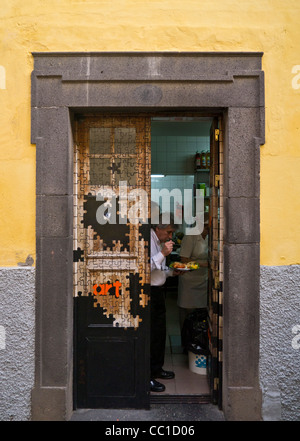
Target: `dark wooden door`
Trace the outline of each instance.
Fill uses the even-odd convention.
[[[78,117],[76,123],[76,140],[74,160],[74,321],[75,325],[74,360],[74,408],[119,408],[126,407],[149,408],[149,317],[150,271],[149,265],[150,203],[150,119],[138,117],[94,116],[90,117]]]

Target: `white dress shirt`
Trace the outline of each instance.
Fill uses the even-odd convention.
[[[173,271],[169,269],[166,265],[166,260],[165,256],[161,253],[162,246],[154,230],[151,227],[151,257],[150,261],[151,265],[151,286],[161,286],[165,284],[166,278],[172,275]]]

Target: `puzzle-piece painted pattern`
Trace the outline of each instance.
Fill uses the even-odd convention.
[[[144,189],[150,196],[150,124],[146,118],[110,117],[84,117],[76,122],[76,140],[74,161],[74,296],[93,296],[95,312],[102,314],[104,320],[110,320],[113,325],[125,328],[132,327],[137,328],[142,321],[143,311],[149,304],[150,286],[150,275],[149,260],[150,204],[148,208],[148,218],[139,219],[137,223],[129,222],[127,214],[136,201],[126,200],[127,212],[121,203],[124,199],[124,188],[128,193],[135,189]],[[120,182],[126,184],[121,193]]]

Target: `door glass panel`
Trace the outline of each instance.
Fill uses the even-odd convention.
[[[120,166],[119,167],[119,173],[116,177],[116,182],[118,185],[118,181],[127,181],[127,185],[130,186],[135,186],[136,184],[137,167],[136,158],[129,159],[125,158],[127,159],[121,159],[119,162]]]
[[[120,128],[115,128],[114,133],[114,137],[115,153],[118,154],[136,154],[136,129],[134,128],[122,128],[118,127]]]
[[[90,185],[111,185],[111,161],[110,159],[100,158],[95,158],[91,157],[90,160]]]

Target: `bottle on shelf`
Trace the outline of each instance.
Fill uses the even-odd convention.
[[[206,155],[204,151],[202,151],[200,157],[201,155],[201,169],[205,169],[206,167]]]
[[[210,167],[210,153],[209,149],[206,153],[206,168],[209,169]]]
[[[197,170],[201,169],[201,156],[199,152],[197,150],[195,157],[195,170]]]

